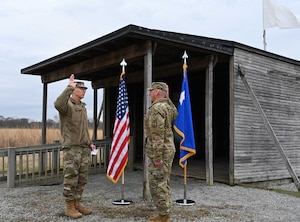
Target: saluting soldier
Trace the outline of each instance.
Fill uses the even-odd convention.
[[[65,215],[74,218],[79,218],[83,215],[87,215],[92,213],[92,210],[84,207],[80,204],[81,197],[88,178],[88,172],[91,150],[96,149],[95,145],[91,143],[88,130],[88,121],[85,103],[80,100],[84,98],[87,88],[83,82],[74,82],[74,74],[70,74],[69,84],[59,97],[56,100],[54,104],[59,113],[63,149],[64,169],[64,188],[63,193],[66,203]]]

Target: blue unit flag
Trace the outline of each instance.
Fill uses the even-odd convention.
[[[178,109],[178,115],[176,119],[175,118],[174,128],[176,132],[180,137],[181,138],[180,145],[180,157],[179,164],[182,168],[186,167],[188,158],[196,154],[194,135],[192,115],[191,109],[189,89],[188,82],[187,71],[187,67],[186,63],[184,63],[183,68],[183,78],[181,92],[179,100]]]

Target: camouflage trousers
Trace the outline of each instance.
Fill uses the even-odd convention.
[[[63,195],[66,200],[80,200],[85,186],[87,183],[88,176],[88,172],[90,157],[90,152],[91,152],[89,147],[75,146],[63,147],[64,172],[64,186]]]
[[[159,214],[163,215],[170,214],[172,210],[171,190],[170,185],[170,178],[171,170],[174,156],[174,152],[172,155],[167,158],[163,159],[163,164],[160,166],[154,166],[153,162],[150,160],[148,165],[149,181],[150,190],[153,202],[156,206],[158,210]]]

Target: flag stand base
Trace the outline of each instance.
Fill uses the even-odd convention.
[[[116,205],[129,205],[133,202],[129,200],[125,200],[121,199],[122,200],[117,200],[113,201],[113,204]]]
[[[191,206],[195,204],[195,201],[187,199],[178,199],[177,201],[176,199],[176,204],[183,206]]]
[[[122,199],[113,201],[113,204],[116,205],[129,205],[133,202],[130,200],[125,200],[124,197],[124,172],[123,170],[122,177],[121,192],[121,198]]]

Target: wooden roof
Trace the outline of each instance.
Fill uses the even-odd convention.
[[[181,57],[184,50],[187,50],[189,57],[189,64],[195,63],[194,69],[199,68],[199,56],[205,60],[207,55],[218,54],[218,62],[225,61],[234,53],[234,48],[241,48],[258,53],[295,63],[300,66],[300,61],[293,60],[270,53],[231,41],[230,41],[179,33],[150,29],[133,25],[129,25],[116,31],[75,48],[25,68],[21,69],[21,74],[40,75],[43,83],[49,83],[61,80],[69,77],[70,73],[75,73],[77,79],[92,81],[94,88],[107,87],[110,83],[114,85],[114,79],[117,78],[120,72],[120,63],[124,57],[128,64],[126,68],[133,76],[144,71],[144,56],[149,43],[151,42],[154,54],[153,59],[154,67],[156,72],[171,72],[173,68],[178,70],[182,65],[182,61]],[[198,57],[197,62],[192,59]],[[202,61],[205,67],[207,63]]]

